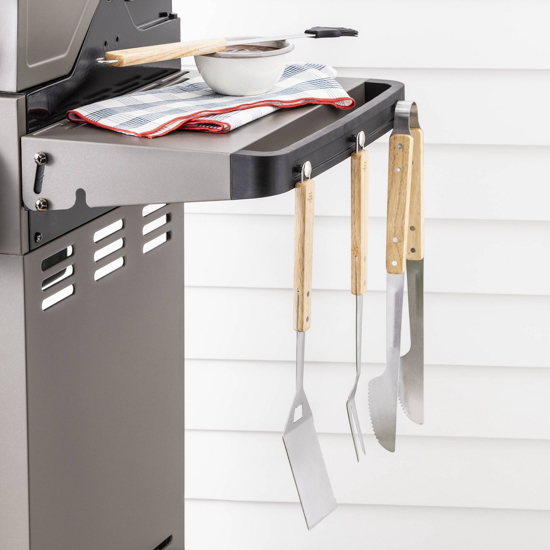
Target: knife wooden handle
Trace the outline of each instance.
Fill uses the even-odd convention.
[[[407,241],[409,230],[409,219],[410,197],[412,170],[413,140],[412,135],[401,135],[397,134],[390,137],[389,150],[388,191],[387,224],[386,255],[386,271],[391,274],[400,274],[404,272],[407,249]]]
[[[368,151],[364,149],[357,153],[353,153],[351,157],[351,291],[353,295],[361,295],[365,293],[367,288],[368,211]]]
[[[112,51],[106,52],[104,56],[105,60],[116,60],[117,64],[111,64],[112,66],[121,67],[157,62],[198,55],[203,55],[223,51],[226,49],[227,42],[224,38],[214,39],[164,44]]]
[[[311,319],[312,268],[313,244],[314,210],[315,181],[306,179],[303,183],[297,183],[295,190],[295,221],[294,244],[294,295],[293,308],[294,330],[302,332],[310,329]]]
[[[409,214],[409,227],[407,251],[407,260],[421,260],[424,256],[424,149],[424,141],[423,130],[420,128],[411,128],[411,133],[414,139],[410,205]]]

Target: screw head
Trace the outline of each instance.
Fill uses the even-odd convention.
[[[34,239],[36,243],[40,243],[43,239],[43,235],[40,233],[35,233]]]
[[[36,200],[35,205],[37,211],[42,212],[47,211],[49,206],[47,199],[43,198],[40,198]]]
[[[44,152],[37,152],[34,156],[35,163],[40,166],[45,165],[46,165],[48,161],[48,157],[46,153]]]

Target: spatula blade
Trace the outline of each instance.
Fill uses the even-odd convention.
[[[308,529],[310,530],[336,509],[337,504],[333,493],[310,409],[304,396],[302,407],[303,416],[294,422],[288,424],[283,435],[283,440],[302,507]]]
[[[407,260],[406,264],[411,338],[411,349],[401,359],[399,374],[399,400],[406,415],[417,424],[423,424],[424,420],[424,325],[423,302],[423,289],[424,259],[420,260]]]

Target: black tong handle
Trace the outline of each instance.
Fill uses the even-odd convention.
[[[321,38],[336,37],[347,36],[358,37],[358,31],[349,28],[339,27],[323,27],[317,26],[312,28],[304,31],[307,35],[308,34],[314,35],[315,38]]]

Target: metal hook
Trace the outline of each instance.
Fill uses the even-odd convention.
[[[410,128],[420,128],[418,116],[418,111],[416,103],[412,101],[398,101],[396,104],[394,116],[394,126],[392,134],[411,135]]]
[[[305,180],[310,179],[312,171],[312,166],[310,162],[311,161],[306,161],[301,167],[301,173],[300,177],[301,179],[301,183],[304,183]]]
[[[364,131],[360,131],[355,137],[355,144],[356,148],[355,152],[358,154],[359,152],[365,148],[366,137]]]

